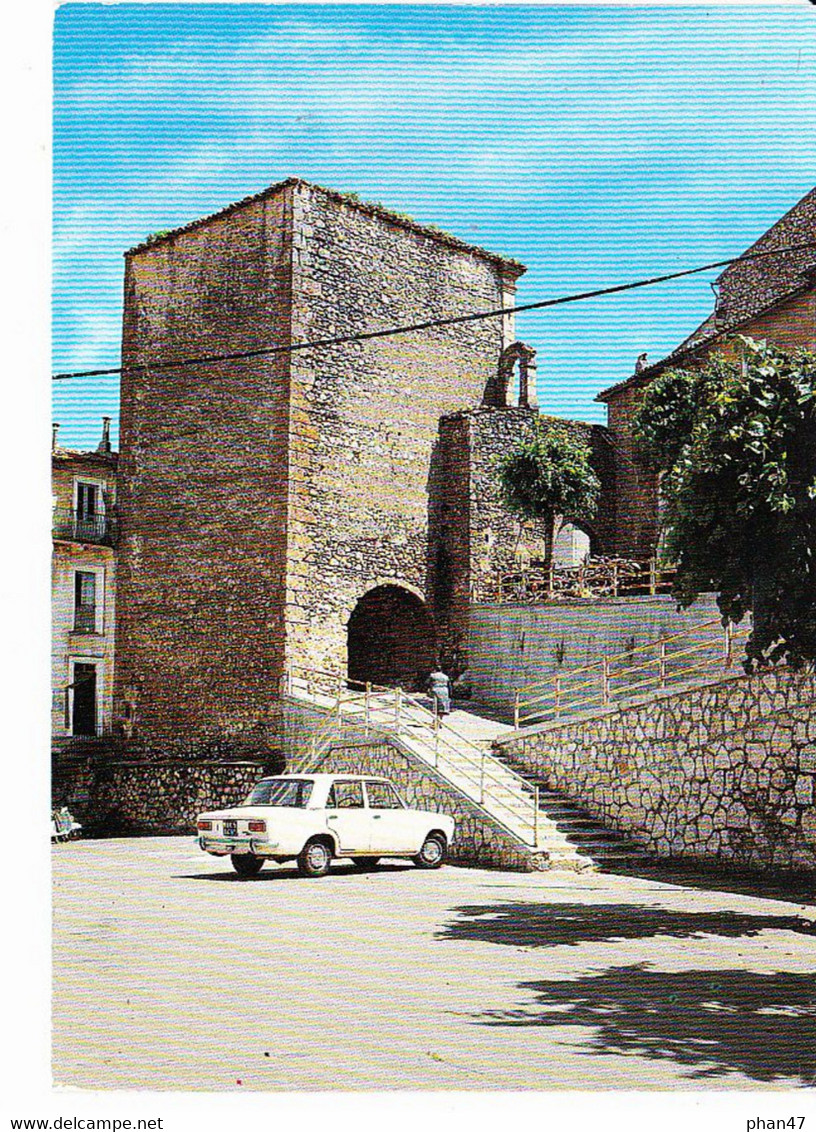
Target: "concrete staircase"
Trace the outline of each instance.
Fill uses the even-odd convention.
[[[615,830],[611,830],[595,818],[583,807],[560,792],[549,787],[546,779],[515,768],[530,784],[538,787],[538,799],[540,812],[565,838],[577,854],[589,859],[597,870],[646,865],[653,859],[634,842]],[[497,760],[508,765],[514,765],[506,756],[497,755]]]
[[[319,720],[289,766],[293,771],[305,773],[317,771],[332,749],[350,741],[381,737],[431,770],[514,837],[520,846],[537,855],[550,867],[589,871],[639,859],[638,849],[598,824],[580,807],[547,788],[546,782],[519,771],[494,753],[492,742],[513,729],[509,725],[491,721],[471,711],[456,710],[442,719],[435,714],[430,701],[399,689],[369,688],[364,692],[352,692],[333,677],[334,687],[320,674],[288,674],[283,695],[307,708]]]

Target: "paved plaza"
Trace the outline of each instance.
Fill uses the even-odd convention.
[[[785,1089],[816,1083],[816,899],[801,888],[767,887],[662,873],[628,876],[558,872],[523,874],[448,867],[429,873],[397,861],[367,873],[342,864],[321,880],[300,879],[293,867],[268,865],[255,881],[241,881],[226,863],[201,854],[191,837],[69,842],[54,847],[54,1079],[57,1084],[96,1088],[241,1090],[410,1089]]]

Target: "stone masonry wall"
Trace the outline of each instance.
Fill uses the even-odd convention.
[[[55,768],[52,781],[52,800],[55,807],[66,806],[82,825],[84,834],[108,836],[142,834],[194,834],[196,815],[206,809],[221,808],[242,802],[256,781],[269,771],[261,761],[230,762],[206,760],[154,759],[148,761],[108,758],[104,759],[73,759]]]
[[[593,533],[594,553],[606,551],[614,529],[614,467],[606,430],[598,426],[538,414],[526,408],[479,408],[455,413],[440,420],[438,465],[440,474],[435,478],[430,540],[436,566],[434,589],[440,588],[439,558],[443,554],[450,571],[448,615],[445,625],[446,661],[454,673],[468,661],[471,604],[494,601],[498,579],[544,553],[542,523],[523,523],[508,509],[502,497],[496,463],[521,443],[532,437],[538,419],[550,427],[565,428],[587,441],[592,451],[592,463],[603,485],[597,517],[584,525]]]
[[[369,590],[381,584],[400,584],[427,600],[429,481],[440,416],[480,403],[486,383],[496,369],[507,331],[499,320],[486,320],[293,354],[292,371],[288,574],[286,600],[288,659],[317,669],[346,670],[346,624],[355,604]],[[293,340],[319,339],[510,304],[514,281],[524,268],[463,245],[456,246],[378,211],[365,208],[304,183],[294,190]]]
[[[632,434],[632,421],[643,395],[642,390],[630,386],[608,402],[608,430],[614,445],[616,472],[616,515],[613,551],[617,556],[638,558],[647,557],[654,553],[658,540],[658,477],[644,468],[638,459]]]
[[[470,425],[467,413],[442,417],[432,456],[429,480],[429,511],[427,571],[429,603],[438,628],[442,669],[455,678],[459,675],[467,652],[467,631],[470,602],[470,566],[471,544],[470,521]]]
[[[285,528],[287,493],[288,411],[288,358],[286,354],[157,370],[151,364],[288,342],[290,322],[290,191],[284,189],[132,250],[126,259],[121,398],[117,656],[114,709],[127,732],[161,753],[194,751],[207,741],[270,725],[269,713],[283,665]]]
[[[695,859],[762,868],[816,870],[816,677],[780,670],[680,693],[671,693],[642,704],[573,723],[531,728],[499,743],[504,754],[520,767],[544,776],[552,786],[578,801],[602,821],[636,839],[645,849],[662,857]]]

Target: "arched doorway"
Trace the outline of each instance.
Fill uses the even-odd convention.
[[[567,521],[562,526],[555,541],[553,552],[553,561],[555,566],[561,568],[573,568],[584,564],[594,549],[592,533],[583,524],[573,521]]]
[[[436,661],[436,635],[433,619],[422,599],[399,585],[382,585],[371,590],[359,600],[348,621],[348,678],[354,681],[416,689],[423,686]]]

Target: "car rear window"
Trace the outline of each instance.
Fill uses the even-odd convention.
[[[313,789],[313,782],[308,779],[264,779],[256,784],[246,801],[246,805],[264,805],[285,807],[302,808],[307,805]]]

